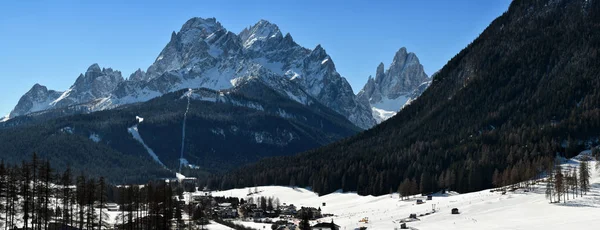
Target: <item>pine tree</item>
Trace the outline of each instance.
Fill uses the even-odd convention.
[[[398,189],[398,193],[400,194],[401,199],[403,199],[409,196],[410,194],[410,181],[407,179],[406,179],[399,185]]]
[[[43,178],[44,184],[43,188],[44,194],[43,193],[44,198],[43,213],[44,225],[44,229],[48,229],[48,221],[49,223],[51,217],[49,211],[49,206],[51,195],[51,190],[50,185],[52,178],[52,169],[49,160],[46,160],[44,164],[42,174],[43,172]]]
[[[548,177],[546,183],[546,191],[545,189],[546,198],[550,200],[551,204],[553,201],[553,196],[555,185],[554,168],[553,166],[549,166],[547,172]]]
[[[36,215],[39,211],[37,206],[36,203],[36,197],[38,196],[37,189],[37,184],[38,176],[37,172],[38,166],[38,160],[37,153],[34,152],[32,156],[32,160],[30,170],[31,168],[32,174],[32,180],[33,184],[32,188],[31,197],[32,216],[32,227],[36,230],[38,225],[39,227],[38,220],[38,216]]]
[[[100,177],[98,185],[98,198],[100,207],[99,208],[100,215],[99,216],[99,227],[101,230],[104,225],[102,218],[103,218],[103,211],[106,194],[105,193],[106,186],[104,177]]]
[[[303,213],[302,215],[302,219],[298,226],[300,230],[310,230],[311,228],[309,221],[309,218],[307,213]]]
[[[273,211],[274,207],[273,202],[273,197],[269,197],[267,201],[267,210],[272,211]]]
[[[31,177],[29,168],[30,168],[28,164],[23,161],[21,171],[22,169],[22,174],[23,178],[22,182],[21,197],[22,195],[24,201],[23,204],[23,212],[24,228],[26,229],[29,227],[28,222],[29,224],[30,214],[30,208],[31,200],[30,191]]]
[[[96,183],[94,178],[90,178],[86,184],[86,188],[85,193],[86,193],[85,198],[86,199],[85,203],[87,207],[86,208],[86,223],[87,229],[94,229],[93,225],[95,222],[95,213],[94,208],[93,206],[96,200]]]
[[[499,169],[495,169],[495,170],[492,177],[492,183],[496,188],[501,186],[501,176],[498,170]]]
[[[16,211],[18,199],[18,194],[20,193],[19,189],[20,187],[18,183],[18,181],[21,175],[20,176],[21,171],[16,166],[10,170],[10,177],[9,181],[10,193],[9,192],[10,200],[10,213],[11,211],[10,220],[10,227],[14,227]]]
[[[573,168],[571,172],[571,186],[573,197],[573,199],[575,199],[577,195],[578,187],[578,175],[575,168]]]
[[[409,196],[411,194],[417,194],[418,192],[418,185],[415,178],[413,178],[410,182],[409,186],[408,187],[408,192]]]
[[[555,191],[557,196],[557,202],[560,203],[561,199],[561,197],[564,193],[564,176],[562,173],[562,169],[559,164],[557,167],[556,165],[555,183],[554,182],[555,187]]]
[[[587,192],[590,190],[590,181],[591,173],[589,168],[588,161],[584,160],[583,159],[580,163],[579,168],[579,178],[580,190],[582,194],[586,194],[587,196]]]
[[[85,214],[84,209],[86,203],[85,196],[86,195],[85,190],[86,186],[85,185],[86,180],[84,174],[83,176],[83,172],[81,175],[77,177],[76,182],[76,192],[75,190],[76,196],[76,202],[78,209],[78,215],[79,229],[84,229],[84,218]]]
[[[125,209],[126,199],[125,188],[122,186],[121,186],[117,189],[119,190],[118,195],[119,193],[119,199],[118,199],[121,212],[121,215],[122,225],[125,226]]]
[[[70,187],[72,179],[71,178],[71,170],[69,165],[67,165],[67,168],[63,174],[61,179],[62,191],[62,198],[63,206],[62,211],[64,212],[62,217],[63,221],[62,224],[72,226],[72,219],[70,211],[71,210],[71,206],[72,204],[70,202],[71,198],[71,194]]]

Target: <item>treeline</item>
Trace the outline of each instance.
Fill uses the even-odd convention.
[[[86,176],[84,172],[76,174],[68,167],[63,171],[57,171],[51,167],[50,162],[46,159],[41,159],[34,153],[29,161],[25,161],[17,165],[5,164],[3,160],[0,164],[0,222],[5,223],[6,229],[22,228],[40,230],[74,227],[81,229],[122,229],[126,230],[141,229],[168,229],[172,227],[181,228],[194,223],[185,223],[182,218],[183,213],[190,213],[190,221],[196,221],[200,219],[205,209],[179,202],[183,200],[184,185],[176,181],[167,183],[163,180],[151,181],[143,185],[131,185],[117,186],[107,183],[103,177],[97,178]],[[119,212],[115,221],[110,219],[108,211],[109,207]]]
[[[581,0],[557,2],[547,0],[525,1],[513,1],[509,10],[496,20],[474,41],[445,65],[434,77],[432,84],[416,101],[406,107],[395,116],[375,127],[346,140],[292,157],[281,157],[264,160],[231,173],[215,177],[208,183],[217,188],[245,187],[259,185],[286,185],[309,186],[321,195],[341,189],[366,194],[381,195],[397,189],[404,182],[412,184],[408,193],[437,191],[446,188],[460,192],[470,192],[525,180],[545,171],[557,155],[569,158],[598,144],[598,132],[600,128],[600,64],[600,22],[597,16],[600,11],[600,3]]]

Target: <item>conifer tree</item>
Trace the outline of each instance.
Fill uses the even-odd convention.
[[[496,188],[501,186],[501,176],[498,170],[499,169],[495,169],[495,170],[492,177],[492,183]]]
[[[38,216],[35,214],[38,212],[38,208],[36,204],[36,199],[38,195],[37,191],[38,177],[37,171],[38,167],[38,160],[37,153],[34,152],[32,155],[31,167],[30,168],[32,172],[32,183],[31,202],[32,223],[32,227],[37,230],[38,220]]]
[[[84,208],[86,204],[86,198],[85,200],[86,190],[86,179],[82,172],[82,174],[76,178],[76,200],[78,215],[78,219],[79,229],[84,229],[84,222],[85,212]]]
[[[298,226],[300,230],[310,230],[311,228],[309,221],[309,218],[307,213],[306,212],[302,214],[302,219]]]
[[[61,181],[62,189],[62,198],[63,206],[62,211],[64,212],[62,216],[63,224],[72,226],[72,219],[70,211],[72,209],[71,206],[70,199],[71,201],[71,191],[70,187],[72,179],[71,178],[71,170],[69,165],[67,165],[67,167],[65,171],[62,175]]]
[[[105,192],[106,188],[106,185],[104,177],[100,177],[98,185],[98,191],[99,209],[99,227],[101,230],[104,225],[103,220],[103,214],[104,216],[103,210],[105,202],[106,196]]]
[[[51,217],[49,211],[49,206],[51,195],[51,191],[50,184],[52,180],[52,169],[49,160],[46,160],[43,165],[43,169],[41,172],[43,176],[42,177],[44,185],[43,186],[43,202],[44,200],[43,207],[43,211],[44,229],[48,229],[48,221],[49,223]]]
[[[548,176],[546,180],[546,191],[545,189],[546,198],[550,200],[551,204],[553,202],[553,198],[555,185],[554,168],[552,164],[551,166],[549,166],[546,172]]]
[[[31,202],[30,187],[31,182],[30,167],[24,160],[21,167],[22,173],[22,180],[21,197],[22,195],[24,201],[23,204],[23,213],[24,227],[26,230],[29,226],[30,214],[30,206]]]
[[[555,185],[555,190],[557,197],[557,202],[560,203],[561,199],[561,197],[564,193],[564,176],[562,172],[562,169],[559,164],[556,167],[555,180],[554,187]]]
[[[579,169],[579,177],[580,183],[579,181],[581,193],[587,195],[587,193],[590,189],[590,182],[591,174],[587,159],[580,162]]]
[[[578,175],[575,168],[573,168],[571,172],[571,181],[572,185],[571,190],[572,188],[573,199],[575,199],[577,195],[578,190]]]

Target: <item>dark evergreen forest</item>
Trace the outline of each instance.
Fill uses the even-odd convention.
[[[534,177],[552,165],[556,156],[572,157],[582,150],[597,145],[600,127],[600,2],[580,0],[565,1],[543,0],[515,0],[504,14],[492,22],[482,34],[447,63],[434,77],[432,85],[423,95],[392,118],[373,128],[348,139],[294,156],[267,159],[222,176],[215,176],[208,182],[212,187],[227,188],[260,185],[285,185],[310,186],[314,191],[324,194],[340,189],[366,194],[380,195],[395,191],[403,181],[415,182],[416,192],[426,193],[446,188],[462,192],[475,191],[492,187],[494,174],[503,175],[504,183],[513,183]]]

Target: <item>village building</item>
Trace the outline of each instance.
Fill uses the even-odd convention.
[[[106,203],[105,206],[108,211],[119,211],[119,206],[115,203]]]
[[[339,230],[340,228],[340,226],[336,225],[333,221],[329,223],[319,223],[311,227],[311,230]]]
[[[279,207],[278,208],[280,211],[282,215],[288,215],[292,216],[296,215],[297,211],[297,208],[292,204],[286,205],[285,203]]]

